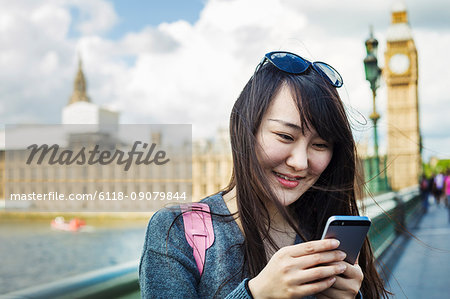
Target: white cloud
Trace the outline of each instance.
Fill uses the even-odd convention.
[[[90,95],[94,102],[121,109],[123,123],[194,123],[194,136],[212,136],[218,126],[227,126],[231,107],[264,53],[270,50],[283,49],[293,51],[312,59],[323,60],[334,66],[343,75],[345,84],[340,92],[352,115],[360,140],[371,139],[372,131],[370,121],[364,126],[358,125],[371,111],[371,92],[364,78],[363,59],[365,55],[364,42],[368,35],[369,24],[374,24],[376,36],[380,43],[379,62],[384,63],[385,31],[390,22],[390,0],[356,2],[348,0],[339,1],[249,0],[229,1],[211,0],[206,3],[198,21],[194,25],[183,21],[162,24],[126,34],[118,40],[107,39],[101,34],[117,26],[119,18],[112,5],[105,0],[29,1],[22,0],[4,2],[0,16],[0,94],[1,117],[7,122],[60,122],[60,110],[66,104],[72,90],[72,82],[76,72],[77,51],[81,52]],[[412,3],[409,15],[419,53],[421,120],[425,146],[435,146],[440,138],[448,138],[449,119],[444,112],[449,110],[449,80],[447,50],[450,46],[450,28],[416,25],[414,15],[424,24],[432,9],[441,10],[435,4],[443,1],[433,0],[426,3]],[[380,121],[380,137],[385,137],[386,121],[386,89],[383,83],[378,91],[377,108],[382,117]],[[69,35],[70,28],[78,30],[82,35],[76,39]],[[450,157],[448,150],[440,149],[441,157]],[[444,20],[435,14],[434,26]],[[379,145],[383,149],[386,143],[383,139]]]
[[[81,21],[76,25],[77,29],[84,35],[89,35],[102,33],[107,31],[111,29],[118,21],[118,17],[116,13],[112,4],[106,1],[102,0],[68,0],[67,4],[78,9]]]
[[[61,40],[65,38],[69,29],[71,18],[70,13],[65,9],[56,5],[48,3],[50,4],[45,4],[30,12],[31,26],[36,27],[36,31],[38,31],[42,34],[50,38],[57,40]]]

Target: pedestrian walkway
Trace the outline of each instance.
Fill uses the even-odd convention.
[[[387,287],[395,294],[391,298],[407,298],[411,299],[438,298],[450,298],[450,225],[448,217],[448,210],[442,206],[430,205],[428,213],[424,215],[417,227],[412,229],[411,232],[418,240],[411,238],[405,246],[403,253],[395,265]]]

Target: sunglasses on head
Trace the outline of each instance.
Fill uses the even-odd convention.
[[[310,66],[318,73],[323,77],[329,81],[334,87],[338,88],[343,85],[343,80],[341,76],[333,67],[326,63],[318,61],[316,62],[311,62],[293,53],[282,51],[276,51],[267,53],[255,70],[255,74],[263,65],[267,60],[280,70],[292,74],[301,74],[305,72]]]

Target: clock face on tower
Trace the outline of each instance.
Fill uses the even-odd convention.
[[[402,74],[404,73],[409,69],[410,63],[409,57],[404,54],[395,54],[390,58],[389,63],[389,68],[393,74]]]

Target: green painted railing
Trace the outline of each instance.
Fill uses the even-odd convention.
[[[16,299],[23,298],[118,298],[126,299],[140,298],[138,279],[138,261],[128,263],[92,272],[44,285],[35,287],[1,296],[0,298]],[[370,230],[369,235],[376,257],[381,256],[389,247],[389,246],[398,235],[403,233],[408,223],[421,214],[421,208],[418,187],[413,187],[397,192],[391,192],[379,195],[373,198],[366,198],[363,202],[365,209],[362,214],[370,217],[372,221],[372,226]]]
[[[29,288],[24,290],[14,292],[4,295],[0,295],[0,299],[31,299],[70,298],[87,298],[91,299],[98,298],[140,298],[138,279],[138,261],[134,261],[127,263],[90,272],[47,284]]]
[[[369,236],[376,258],[380,257],[389,247],[397,236],[407,232],[407,225],[419,217],[422,212],[418,186],[413,187],[404,189],[399,192],[390,192],[379,195],[373,198],[366,198],[363,202],[364,209],[362,214],[369,216],[373,222],[369,232]]]

